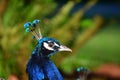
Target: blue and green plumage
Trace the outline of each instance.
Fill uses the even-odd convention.
[[[27,64],[27,70],[26,68],[29,78],[29,80],[43,80],[41,79],[45,80],[43,79],[52,80],[63,80],[63,79],[57,68],[53,62],[48,58],[50,57],[44,56],[43,56],[41,49],[42,45],[41,45],[43,41],[52,40],[54,39],[51,38],[42,38],[39,42],[37,46],[34,51],[33,51],[31,56]],[[54,41],[56,41],[55,39]]]
[[[30,23],[26,23],[24,26],[25,28],[29,28],[33,35],[35,36],[35,37],[38,41],[38,43],[36,47],[32,53],[26,67],[26,71],[29,77],[29,80],[63,80],[63,78],[55,65],[55,64],[48,58],[52,55],[60,51],[71,51],[71,49],[67,48],[67,47],[60,44],[56,39],[44,37],[43,39],[40,32],[41,31],[35,32],[35,31],[36,24],[38,24],[38,21],[33,21],[34,25],[32,26],[35,26],[35,27],[30,28],[28,27],[31,26]]]

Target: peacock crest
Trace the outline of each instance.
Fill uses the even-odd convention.
[[[42,36],[40,29],[40,20],[34,20],[32,23],[30,22],[25,23],[24,26],[26,32],[31,32],[33,34],[33,38],[34,37],[38,40],[39,40],[43,37]]]

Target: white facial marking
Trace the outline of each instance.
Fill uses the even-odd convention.
[[[58,47],[60,46],[54,42],[54,45]]]
[[[54,45],[58,47],[60,46],[58,44],[54,42]],[[52,41],[47,41],[50,42]]]
[[[47,44],[49,43],[44,42],[43,45],[46,49],[51,50],[53,51],[54,49]]]

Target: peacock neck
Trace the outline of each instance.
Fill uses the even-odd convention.
[[[29,76],[29,79],[32,80],[39,80],[34,78],[37,78],[39,76],[44,80],[44,79],[47,80],[63,80],[63,78],[58,70],[56,66],[49,58],[50,57],[40,55],[43,53],[39,53],[42,51],[40,51],[38,46],[37,46],[32,53],[31,57],[28,62],[27,67],[27,69],[26,69]]]

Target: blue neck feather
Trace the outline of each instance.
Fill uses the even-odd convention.
[[[48,58],[50,57],[44,57],[40,55],[39,56],[40,52],[38,55],[38,45],[32,53],[31,57],[28,62],[27,65],[26,71],[27,71],[29,78],[29,80],[63,80],[63,77],[62,77],[54,63]]]

